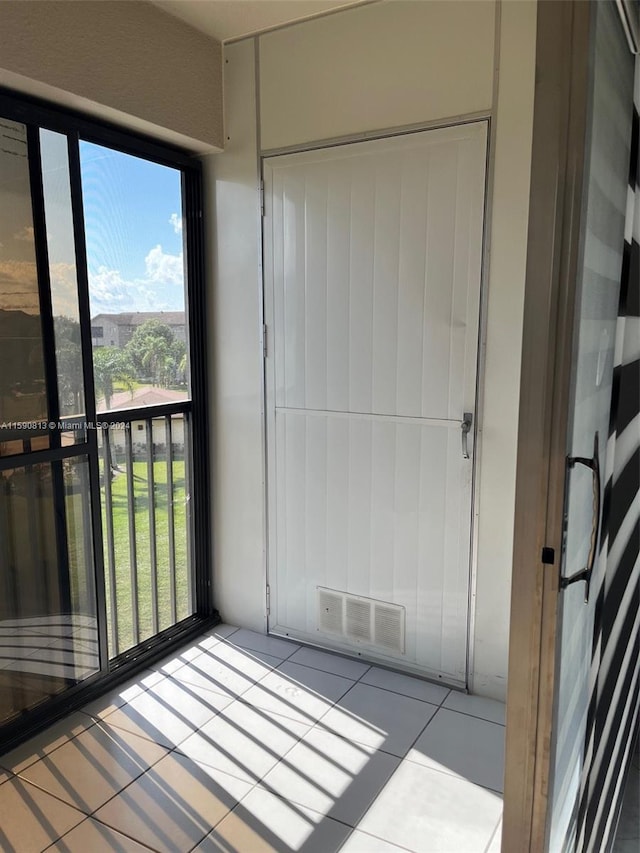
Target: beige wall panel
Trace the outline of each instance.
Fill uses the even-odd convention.
[[[221,44],[145,2],[101,0],[97,2],[22,1],[4,0],[0,4],[0,30],[2,41],[0,60],[0,85],[56,101],[202,151],[223,148]]]
[[[438,2],[416,2],[397,0],[357,8],[266,34],[260,38],[262,150],[487,110],[491,108],[494,50],[494,3],[481,0],[442,0]]]

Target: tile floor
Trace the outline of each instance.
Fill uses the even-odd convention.
[[[219,626],[189,646],[0,759],[0,849],[5,853],[49,850],[94,853],[105,851],[215,851],[227,853],[334,853],[499,853],[502,804],[504,709],[499,703],[450,691],[446,688],[345,658],[228,626]]]

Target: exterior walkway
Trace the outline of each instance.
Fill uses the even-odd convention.
[[[502,800],[504,709],[500,703],[456,693],[441,686],[374,667],[363,662],[302,647],[291,642],[220,625],[188,647],[0,759],[0,849],[5,853],[51,850],[99,853],[103,851],[186,851],[344,853],[498,853]]]

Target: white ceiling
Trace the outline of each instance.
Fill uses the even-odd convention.
[[[372,0],[151,0],[154,4],[206,34],[222,41],[229,41],[286,24]]]

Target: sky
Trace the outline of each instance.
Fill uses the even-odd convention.
[[[179,171],[87,142],[80,142],[80,148],[91,314],[138,311],[185,310],[181,205],[181,177]],[[0,125],[0,308],[38,314],[39,306],[25,128],[19,123],[1,119]],[[54,315],[79,318],[66,136],[44,129],[40,134],[49,267]]]
[[[181,176],[179,171],[90,143],[81,141],[80,148],[91,314],[137,311],[184,310],[184,286],[181,207]]]

